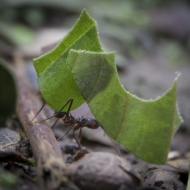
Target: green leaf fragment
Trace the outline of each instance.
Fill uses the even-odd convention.
[[[67,57],[70,49],[81,50],[81,49],[90,51],[101,52],[103,51],[99,41],[95,21],[89,16],[85,10],[84,10],[81,15],[72,29],[68,34],[53,50],[42,56],[38,58],[34,59],[34,65],[38,75],[38,84],[41,92],[44,98],[49,105],[54,109],[59,110],[70,98],[74,98],[75,100],[73,104],[72,109],[76,108],[82,104],[85,101],[81,95],[76,84],[75,80],[71,71],[66,63]]]
[[[131,94],[124,89],[119,80],[115,64],[115,53],[102,53],[70,50],[67,63],[71,69],[81,93],[88,104],[95,117],[105,129],[108,134],[115,140],[123,144],[128,149],[137,156],[146,161],[158,164],[164,164],[166,161],[172,136],[179,126],[182,121],[177,109],[176,102],[176,80],[171,88],[162,96],[154,100],[147,101],[139,98]]]
[[[178,128],[182,121],[176,103],[176,85],[177,77],[174,82],[173,86],[162,96],[154,100],[143,100],[131,94],[124,89],[119,80],[115,64],[115,53],[105,53],[102,49],[99,40],[95,22],[84,10],[74,26],[68,34],[53,50],[38,58],[34,59],[34,65],[38,75],[38,84],[43,97],[46,101],[53,109],[58,110],[71,98],[74,98],[72,109],[76,108],[86,101],[98,122],[104,127],[106,131],[112,138],[121,143],[134,154],[140,158],[156,164],[165,164],[172,136]]]

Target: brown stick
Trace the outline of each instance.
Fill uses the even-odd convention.
[[[68,173],[66,165],[63,160],[61,151],[58,145],[54,135],[52,131],[46,122],[40,123],[34,123],[39,120],[43,120],[46,118],[42,112],[31,122],[30,122],[38,111],[38,106],[39,100],[37,99],[27,83],[25,78],[22,74],[18,76],[18,69],[16,75],[18,83],[18,89],[19,93],[17,107],[16,111],[19,118],[22,124],[27,136],[29,139],[33,152],[35,158],[37,162],[38,178],[40,181],[40,189],[44,189],[49,190],[65,188],[64,189],[70,188],[68,189],[78,189],[73,184],[69,182]]]

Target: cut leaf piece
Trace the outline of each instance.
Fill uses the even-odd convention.
[[[121,143],[134,154],[140,158],[146,161],[157,164],[164,164],[166,161],[172,136],[179,126],[182,121],[176,106],[176,79],[173,85],[163,96],[158,98],[155,100],[145,101],[131,94],[124,89],[119,80],[115,64],[115,53],[102,53],[70,50],[67,62],[71,69],[81,93],[88,104],[95,117],[105,129],[108,134],[115,140]]]
[[[5,123],[7,119],[14,111],[16,103],[17,95],[17,90],[15,82],[15,80],[11,71],[7,66],[5,62],[0,59],[0,126],[3,126]]]
[[[102,48],[100,44],[97,32],[96,25],[95,21],[89,16],[85,10],[84,10],[75,25],[68,34],[53,50],[42,56],[34,60],[34,65],[36,70],[38,74],[38,84],[41,92],[44,98],[49,105],[54,109],[59,110],[70,98],[74,98],[75,100],[73,104],[72,109],[73,109],[81,105],[84,101],[84,100],[79,91],[72,73],[67,64],[66,63],[68,53],[71,48],[77,50],[83,49],[84,50],[99,52],[102,52]]]

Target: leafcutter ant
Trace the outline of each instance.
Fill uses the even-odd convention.
[[[63,122],[70,127],[66,133],[57,139],[58,140],[59,140],[68,134],[71,130],[73,131],[73,135],[79,147],[80,151],[82,151],[82,147],[75,133],[77,130],[81,130],[79,132],[79,139],[81,139],[82,133],[82,128],[85,127],[92,129],[96,129],[99,127],[101,127],[112,142],[117,148],[118,153],[120,154],[120,152],[118,148],[115,143],[115,141],[111,139],[100,124],[95,119],[91,118],[87,118],[83,117],[75,118],[71,115],[70,111],[73,103],[73,97],[66,102],[66,103],[59,111],[55,111],[54,115],[44,120],[37,122],[38,123],[44,122],[45,121],[54,117],[57,118],[57,119],[53,125],[52,128],[53,128],[59,119],[62,119]],[[68,110],[65,112],[61,111],[68,105]],[[38,112],[35,117],[36,117],[38,113],[43,109],[41,108]],[[43,106],[45,105],[44,103]]]

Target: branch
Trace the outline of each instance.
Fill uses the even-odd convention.
[[[51,129],[46,122],[40,123],[34,123],[37,121],[46,119],[43,113],[44,112],[40,112],[36,118],[32,122],[30,122],[38,111],[38,107],[39,101],[35,96],[35,95],[26,81],[26,79],[23,74],[24,73],[19,73],[20,69],[16,69],[16,79],[17,77],[19,95],[16,112],[22,124],[26,134],[29,139],[33,152],[35,159],[37,162],[37,169],[40,181],[40,189],[44,189],[49,190],[65,188],[64,189],[70,188],[68,189],[77,189],[69,180],[67,168],[65,163],[62,157],[62,154],[54,135]]]

